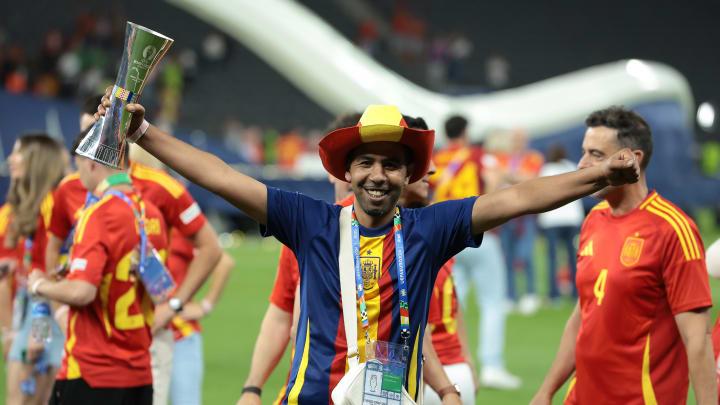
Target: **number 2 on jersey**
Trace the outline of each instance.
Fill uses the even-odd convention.
[[[597,306],[601,306],[605,293],[605,289],[607,277],[608,269],[602,269],[599,274],[596,280],[594,287],[594,294],[597,299]]]

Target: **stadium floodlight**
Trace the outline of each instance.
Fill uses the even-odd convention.
[[[698,124],[700,128],[707,132],[712,132],[715,126],[716,116],[716,111],[714,105],[707,101],[700,104],[697,110],[696,119]]]

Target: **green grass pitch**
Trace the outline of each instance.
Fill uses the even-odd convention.
[[[237,261],[225,294],[210,317],[203,320],[205,361],[204,404],[234,404],[239,396],[248,371],[254,343],[267,305],[275,274],[280,245],[273,239],[246,238],[239,246],[227,250]],[[544,306],[535,316],[509,315],[507,327],[506,356],[507,369],[523,378],[523,386],[517,391],[480,390],[475,401],[479,404],[527,404],[539,386],[555,355],[564,324],[572,309],[572,303],[565,301],[562,305],[553,307]],[[289,368],[288,351],[266,384],[263,393],[263,403],[270,403],[284,382]],[[544,240],[539,239],[537,246],[537,280],[541,295],[546,291],[546,261]],[[465,308],[472,352],[476,353],[478,314],[476,307]],[[709,219],[702,217],[697,221],[703,232],[705,246],[720,235]],[[5,388],[5,368],[0,366],[0,402],[4,402]],[[714,300],[720,299],[720,281],[711,279],[711,284]],[[565,388],[556,395],[554,403],[560,404],[565,393]],[[713,307],[712,319],[717,318],[717,309]],[[694,403],[692,391],[689,396],[689,403]],[[519,286],[518,291],[523,291],[523,286]]]

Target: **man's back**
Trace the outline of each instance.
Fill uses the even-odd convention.
[[[153,316],[153,304],[133,269],[137,260],[136,250],[140,241],[135,213],[127,203],[117,196],[108,195],[86,210],[77,225],[71,258],[69,280],[81,280],[97,286],[97,295],[91,303],[83,307],[70,308],[65,358],[58,379],[63,380],[82,378],[92,387],[133,387],[152,383],[149,348],[152,339],[150,332]],[[159,210],[149,202],[144,202],[146,217],[145,224],[148,240],[164,257],[167,247],[167,229]],[[126,193],[127,198],[134,199],[136,193]],[[135,201],[135,208],[140,213],[139,204]]]

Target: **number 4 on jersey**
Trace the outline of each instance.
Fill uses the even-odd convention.
[[[594,294],[597,299],[597,305],[600,306],[602,302],[604,296],[608,270],[606,269],[602,269],[599,274],[597,278],[596,282],[594,286]]]

